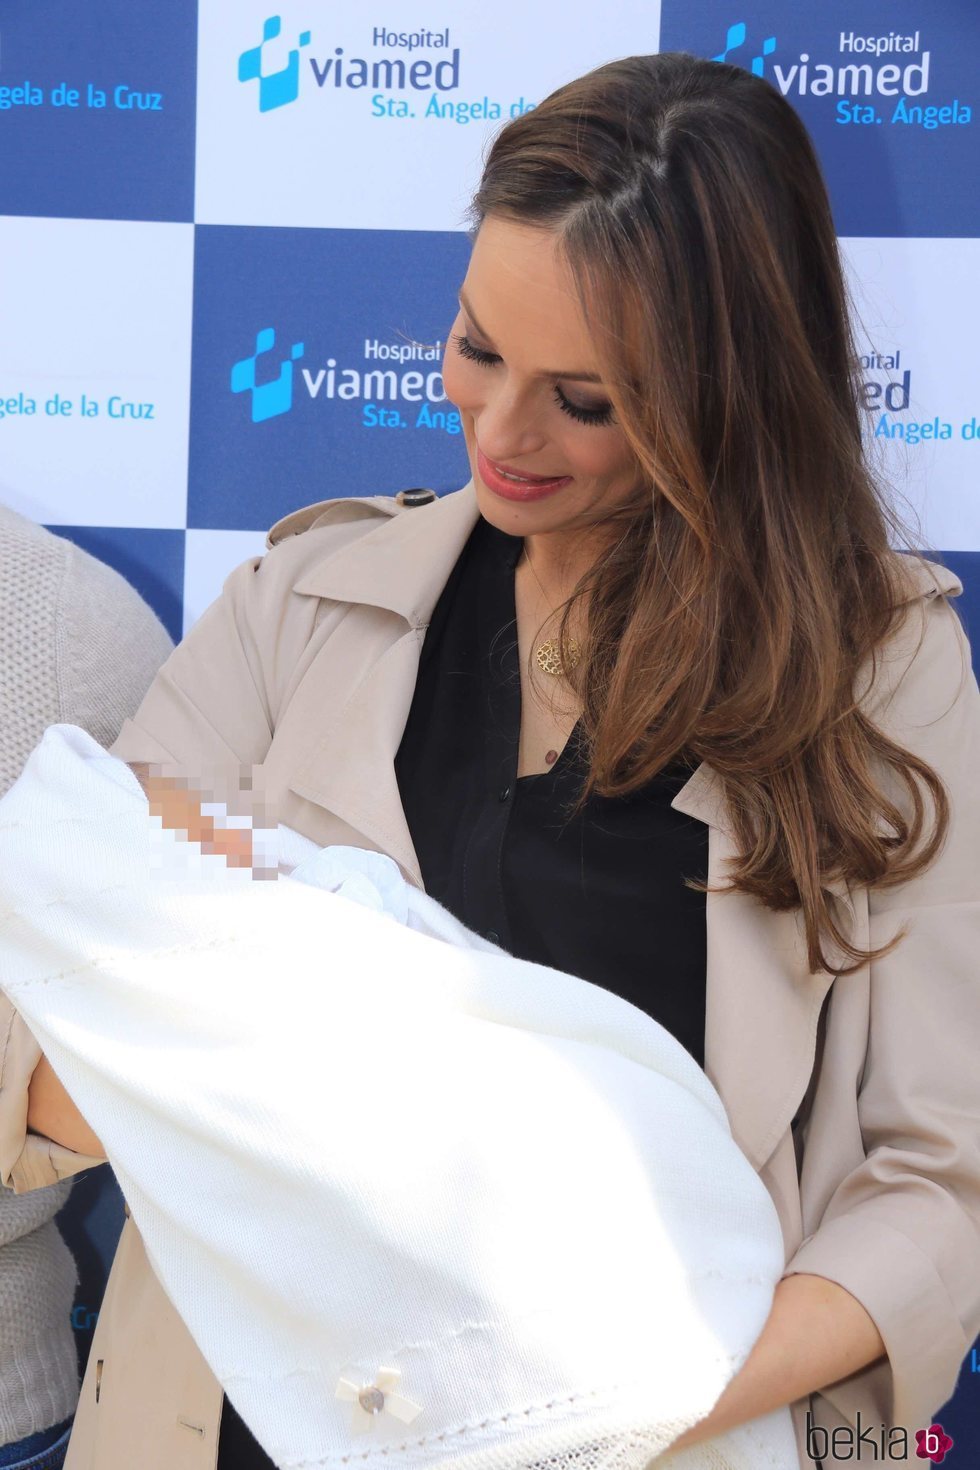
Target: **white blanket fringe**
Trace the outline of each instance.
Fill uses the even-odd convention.
[[[780,1223],[765,1187],[732,1139],[722,1100],[690,1054],[653,1018],[598,985],[510,957],[470,932],[376,852],[315,846],[284,827],[278,834],[299,866],[278,881],[261,882],[160,827],[131,771],[76,726],[51,726],[0,805],[0,981],[105,1147],[159,1279],[242,1418],[281,1470],[453,1467],[457,1470],[641,1470],[656,1458],[657,1470],[799,1470],[788,1408],[671,1456],[670,1442],[710,1410],[762,1331],[784,1260]]]

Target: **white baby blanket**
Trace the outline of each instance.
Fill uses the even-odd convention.
[[[0,805],[0,981],[106,1148],[157,1275],[236,1408],[278,1467],[522,1470],[640,1470],[656,1457],[661,1470],[799,1470],[788,1408],[671,1456],[669,1443],[709,1411],[761,1332],[784,1261],[780,1226],[767,1190],[732,1140],[723,1104],[700,1067],[663,1026],[604,988],[509,956],[469,932],[381,855],[348,848],[322,849],[280,828],[297,868],[263,883],[159,827],[132,772],[75,726],[51,726]]]

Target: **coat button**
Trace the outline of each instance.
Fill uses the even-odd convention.
[[[499,943],[499,934],[493,930],[486,931],[485,938],[493,943]]]
[[[511,794],[511,788],[508,785],[499,791],[498,798],[501,803],[507,802]]]
[[[436,493],[428,488],[411,488],[398,493],[395,497],[396,503],[405,508],[421,506],[431,503],[437,499]]]

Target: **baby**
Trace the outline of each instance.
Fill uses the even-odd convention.
[[[665,1470],[798,1470],[788,1408],[674,1454],[670,1443],[709,1412],[761,1333],[784,1262],[781,1228],[768,1192],[732,1139],[723,1104],[702,1069],[667,1030],[630,1003],[592,983],[514,958],[468,931],[378,852],[316,846],[285,828],[257,833],[190,790],[135,773],[77,727],[51,726],[0,805],[0,983],[30,1026],[66,1089],[105,1147],[157,1275],[241,1417],[276,1464],[337,1467],[371,1448],[394,1470],[451,1463],[460,1470],[642,1470],[660,1455]]]

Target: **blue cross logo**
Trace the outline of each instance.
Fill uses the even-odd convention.
[[[280,361],[278,377],[261,384],[256,382],[256,363],[259,356],[272,350],[276,341],[275,328],[267,327],[256,334],[255,353],[233,364],[231,375],[231,389],[233,393],[251,392],[251,419],[254,424],[291,411],[293,396],[293,363],[304,355],[304,343],[293,343],[289,357]]]
[[[710,59],[721,62],[728,61],[730,53],[739,49],[745,44],[747,33],[745,22],[738,22],[728,28],[724,52]],[[764,58],[772,54],[776,46],[776,37],[768,37],[762,42],[761,54],[752,57],[749,69],[754,75],[762,77],[764,73]]]
[[[240,82],[259,81],[259,111],[264,113],[293,102],[297,99],[299,90],[299,49],[308,45],[311,38],[311,32],[307,30],[299,34],[297,47],[290,49],[286,65],[278,72],[264,73],[263,68],[263,48],[267,42],[276,39],[281,34],[281,16],[275,15],[264,20],[261,44],[241,53],[238,64],[238,78]]]

